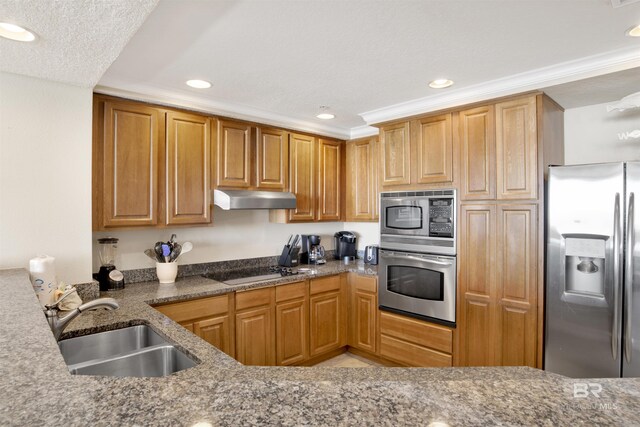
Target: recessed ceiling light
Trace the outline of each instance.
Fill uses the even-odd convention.
[[[22,27],[11,23],[0,22],[0,36],[9,39],[17,41],[29,42],[35,40],[35,34]]]
[[[635,37],[640,37],[640,25],[636,25],[636,26],[630,28],[626,31],[626,35],[628,36]]]
[[[329,112],[329,107],[325,106],[321,106],[319,114],[316,115],[317,118],[325,120],[334,119],[335,117],[334,113]]]
[[[210,82],[202,80],[194,79],[195,80],[190,80],[186,81],[186,84],[191,87],[200,89],[204,89],[209,88],[212,86]]]
[[[452,80],[446,79],[438,79],[434,80],[429,83],[429,87],[437,89],[444,88],[451,86],[454,82]]]

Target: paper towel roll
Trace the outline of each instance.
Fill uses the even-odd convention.
[[[54,264],[55,258],[47,255],[40,255],[30,260],[29,265],[30,276],[33,288],[42,306],[53,303],[54,301],[54,293],[57,288],[57,284]]]

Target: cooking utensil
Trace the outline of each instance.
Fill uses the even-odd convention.
[[[156,254],[157,258],[159,262],[164,262],[163,257],[163,251],[162,247],[163,243],[161,242],[157,242],[154,247],[154,250]]]
[[[288,239],[286,246],[290,246],[292,242],[293,236],[293,234],[291,234]]]
[[[182,246],[178,243],[174,243],[173,248],[170,255],[169,262],[173,262],[176,261],[176,260],[181,253],[182,249]]]
[[[146,249],[144,252],[148,257],[154,261],[159,261],[158,257],[156,255],[155,251],[152,249]]]
[[[182,245],[181,255],[190,252],[193,248],[193,244],[190,242],[184,242]]]
[[[165,262],[169,262],[169,258],[171,251],[171,249],[169,245],[167,244],[162,244],[162,254],[165,260]]]

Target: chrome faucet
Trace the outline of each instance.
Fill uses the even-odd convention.
[[[55,303],[45,305],[44,309],[44,313],[50,326],[56,340],[58,340],[69,323],[85,311],[101,307],[106,308],[111,310],[119,308],[119,306],[116,300],[112,298],[100,298],[81,305],[75,309],[71,310],[68,314],[60,318],[57,316],[60,310],[59,305],[64,299],[76,291],[75,288],[64,293]]]

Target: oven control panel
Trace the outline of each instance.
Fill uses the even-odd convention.
[[[429,237],[447,237],[452,238],[453,236],[454,199],[451,197],[446,197],[442,198],[429,198]]]

